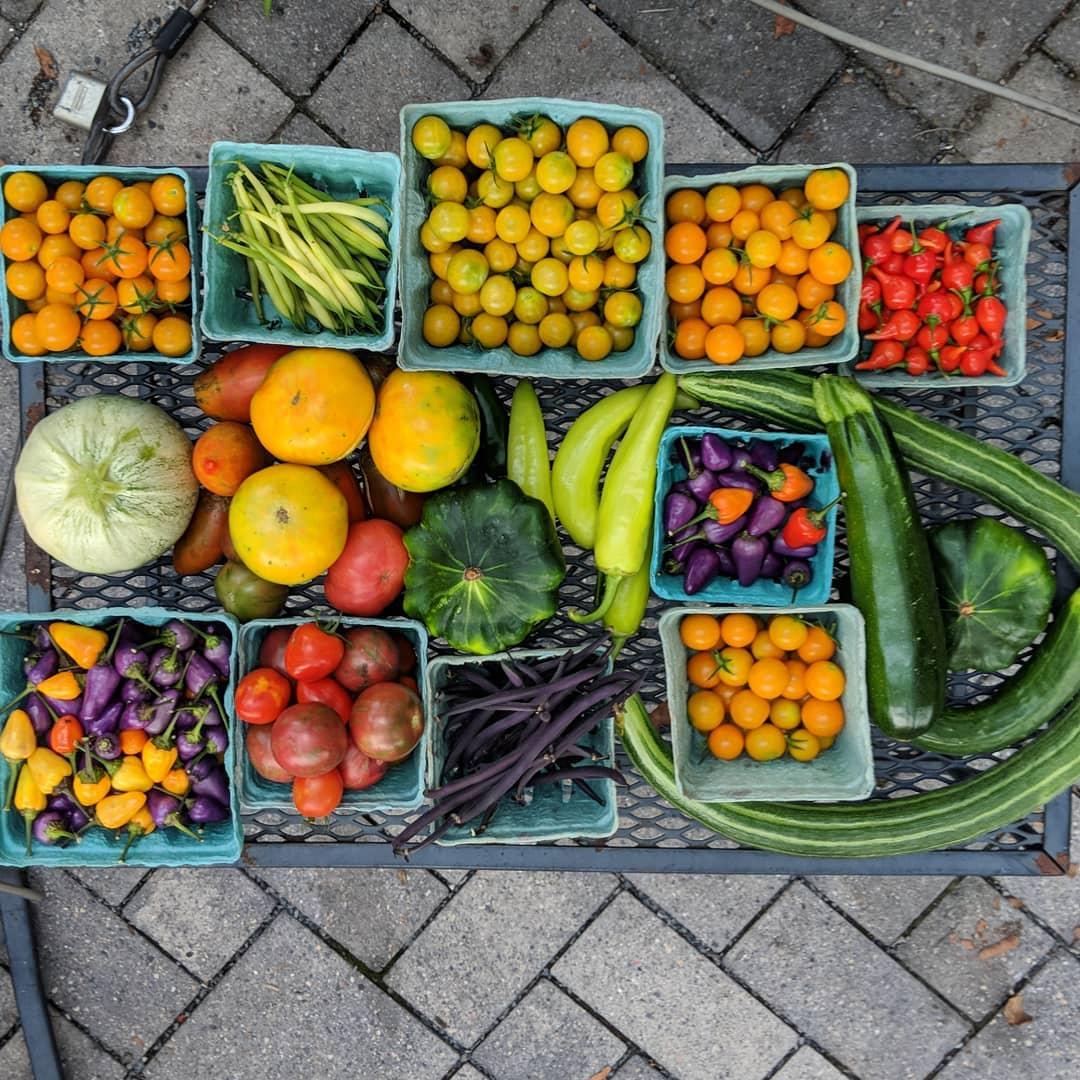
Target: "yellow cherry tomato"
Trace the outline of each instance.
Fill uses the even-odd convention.
[[[432,346],[443,347],[453,344],[457,339],[460,329],[460,318],[457,312],[451,307],[445,304],[436,304],[428,308],[424,313],[422,333],[425,341]]]
[[[632,161],[624,154],[614,151],[609,151],[601,156],[594,165],[594,178],[598,186],[605,191],[612,192],[620,191],[629,186],[633,178],[634,165]]]
[[[787,746],[788,754],[795,760],[801,762],[808,762],[814,760],[823,749],[821,739],[804,728],[798,728],[790,733],[787,738]]]
[[[470,325],[470,330],[474,339],[481,347],[491,349],[501,347],[507,340],[509,328],[505,318],[484,311],[474,316]]]
[[[621,229],[615,234],[613,248],[615,255],[625,262],[635,264],[644,260],[648,255],[651,248],[651,238],[647,229],[640,225],[635,225],[630,227]]]
[[[600,361],[606,358],[611,352],[614,344],[611,335],[601,326],[588,326],[577,335],[576,345],[577,351],[582,358],[589,361]]]
[[[428,223],[434,235],[443,242],[454,244],[464,239],[468,231],[469,223],[469,213],[463,204],[444,200],[433,207],[428,218]]]
[[[478,292],[488,277],[489,269],[487,261],[481,253],[471,249],[463,249],[453,254],[447,269],[447,280],[455,292],[465,294]]]
[[[522,205],[510,204],[500,209],[497,214],[495,226],[498,237],[508,243],[516,245],[527,236],[531,228],[530,211]]]
[[[636,267],[632,264],[626,263],[614,255],[609,255],[603,262],[603,279],[602,284],[607,287],[620,289],[627,288],[633,285],[636,279]]]
[[[638,295],[632,292],[621,290],[609,294],[604,303],[603,313],[606,321],[619,328],[633,328],[639,323],[642,315],[642,302]]]
[[[600,289],[606,283],[606,262],[595,255],[574,256],[568,267],[568,284],[574,289],[580,292],[592,292]]]
[[[488,277],[484,282],[479,293],[479,301],[484,311],[490,315],[500,317],[509,314],[513,309],[517,291],[512,279],[502,274],[496,274]]]
[[[810,210],[798,216],[791,226],[791,238],[799,246],[809,251],[820,246],[826,242],[832,230],[829,220],[824,214],[816,210]]]
[[[783,730],[793,730],[799,727],[801,720],[801,707],[799,702],[780,697],[772,700],[770,706],[769,721],[775,726]]]
[[[732,723],[723,723],[708,732],[707,746],[711,754],[720,760],[729,761],[737,759],[741,754],[745,745],[745,738],[741,728]]]
[[[632,126],[625,126],[616,130],[611,137],[611,146],[613,150],[626,156],[634,163],[640,162],[646,157],[649,147],[649,141],[647,135],[639,128]]]
[[[495,171],[502,179],[513,183],[523,180],[533,168],[534,157],[532,149],[523,139],[514,136],[500,139],[493,152],[493,164]]]
[[[542,192],[530,205],[530,214],[533,227],[543,235],[549,238],[562,235],[574,219],[574,206],[564,195]]]
[[[466,147],[466,137],[464,133],[456,129],[452,129],[449,149],[443,155],[433,160],[436,166],[449,166],[459,169],[464,169],[469,163]]]
[[[775,234],[764,229],[757,229],[746,238],[744,248],[747,258],[755,267],[764,268],[775,266],[780,257],[782,248],[782,242]]]
[[[566,266],[557,259],[550,257],[542,259],[533,266],[530,276],[531,285],[546,296],[560,296],[568,286],[568,275]]]
[[[805,181],[804,189],[807,201],[817,210],[835,210],[845,202],[850,192],[850,184],[847,174],[839,168],[815,169]]]
[[[461,169],[446,164],[435,168],[428,178],[428,189],[433,198],[439,201],[448,201],[464,203],[467,197],[468,181]]]
[[[576,173],[573,181],[565,193],[575,207],[590,210],[596,208],[601,198],[605,193],[595,181],[593,170],[589,168],[576,168]]]
[[[594,167],[603,154],[607,152],[610,142],[607,131],[600,122],[592,118],[583,118],[572,123],[566,132],[565,139],[568,152],[578,166],[587,167]]]
[[[574,331],[573,324],[569,316],[564,313],[549,312],[540,321],[538,325],[538,332],[541,342],[546,346],[552,348],[562,348],[570,344]]]
[[[574,184],[577,176],[578,168],[571,156],[563,150],[553,150],[543,156],[536,164],[536,180],[541,191],[551,194],[561,194],[567,192]]]
[[[513,323],[509,328],[507,343],[515,354],[523,356],[532,356],[539,352],[542,344],[536,325],[518,321]]]
[[[783,756],[787,748],[787,740],[783,732],[772,724],[767,722],[746,733],[746,753],[751,759],[762,762],[775,760]]]
[[[736,329],[742,334],[745,344],[744,355],[748,357],[760,356],[768,350],[770,343],[770,332],[763,319],[758,318],[746,317],[738,320],[735,324]]]
[[[516,247],[496,237],[485,244],[483,251],[484,256],[493,272],[498,273],[505,273],[513,269],[518,259],[519,255]]]
[[[477,179],[477,195],[483,203],[496,209],[506,206],[515,197],[515,189],[513,183],[505,180],[493,171],[486,171]]]
[[[411,134],[411,140],[414,147],[421,156],[429,160],[439,159],[451,149],[451,131],[448,124],[442,118],[435,116],[424,116],[414,124]]]
[[[796,208],[782,199],[777,199],[765,205],[759,215],[762,228],[772,233],[781,241],[789,239],[791,235],[791,226],[798,214]]]
[[[589,220],[579,220],[571,223],[567,228],[564,236],[566,248],[575,256],[587,256],[596,250],[600,241],[600,232],[595,223]]]

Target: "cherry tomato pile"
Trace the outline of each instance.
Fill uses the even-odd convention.
[[[874,371],[899,370],[916,377],[934,371],[971,377],[1008,374],[998,361],[1004,347],[1005,306],[998,297],[1000,264],[993,252],[997,219],[968,228],[960,239],[950,235],[944,222],[917,230],[914,221],[904,226],[899,215],[881,228],[867,223],[859,227],[861,249],[867,268],[861,291],[858,324],[864,341],[874,342],[868,357],[856,364],[856,370]]]
[[[179,357],[190,351],[192,339],[190,316],[177,310],[191,295],[191,259],[185,221],[187,194],[182,179],[168,175],[126,186],[116,177],[100,175],[85,183],[74,179],[61,183],[51,194],[42,178],[31,172],[15,172],[5,179],[3,194],[7,209],[14,212],[0,230],[0,248],[8,262],[5,281],[9,294],[24,303],[26,310],[11,322],[12,344],[22,355],[35,356],[79,350],[91,356],[109,356],[125,350]]]
[[[667,200],[665,248],[668,259],[666,287],[673,330],[672,349],[679,358],[729,365],[772,349],[785,354],[824,345],[844,329],[847,314],[835,298],[836,287],[852,272],[852,257],[844,246],[830,238],[836,227],[838,210],[851,192],[847,174],[837,168],[813,170],[803,187],[776,192],[762,184],[716,185],[705,193],[689,188],[674,191]]]
[[[845,687],[845,673],[834,660],[836,643],[824,628],[789,614],[774,615],[765,626],[753,614],[735,613],[719,618],[706,614],[687,615],[680,623],[680,640],[693,652],[686,665],[689,682],[698,689],[690,695],[687,705],[689,724],[706,736],[708,749],[717,759],[733,760],[745,753],[754,761],[771,761],[787,754],[796,761],[809,762],[831,746],[844,725],[844,711],[840,699]]]
[[[508,133],[486,122],[466,132],[451,129],[439,116],[425,116],[414,125],[411,143],[433,165],[427,181],[432,208],[419,233],[434,277],[423,322],[424,340],[437,347],[468,343],[487,350],[507,345],[517,355],[533,356],[543,348],[574,347],[581,358],[595,362],[631,347],[643,304],[634,288],[639,264],[650,252],[650,234],[639,222],[641,197],[634,189],[635,167],[649,152],[649,139],[639,128],[627,126],[611,132],[595,118],[579,118],[564,131],[547,116],[522,117]]]
[[[298,813],[309,818],[323,818],[339,806],[346,790],[364,790],[379,782],[393,765],[410,757],[423,732],[423,712],[413,671],[416,655],[404,636],[373,626],[353,627],[340,632],[309,622],[293,628],[280,627],[268,632],[259,652],[259,665],[239,681],[235,695],[235,714],[247,724],[246,750],[254,770],[267,781],[292,784],[292,798]]]

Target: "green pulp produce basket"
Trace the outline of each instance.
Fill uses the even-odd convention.
[[[658,472],[654,503],[650,583],[653,593],[667,600],[712,603],[739,606],[753,604],[778,608],[792,603],[792,590],[779,581],[761,578],[746,588],[735,579],[719,576],[700,592],[692,595],[685,591],[682,574],[671,574],[664,571],[664,546],[671,543],[663,524],[665,499],[672,485],[686,477],[687,471],[679,447],[679,440],[714,434],[729,442],[763,441],[775,443],[780,449],[798,442],[814,463],[806,470],[816,483],[808,503],[813,507],[822,507],[833,501],[841,492],[827,436],[741,430],[686,425],[667,428],[662,438],[658,453]],[[837,509],[835,504],[828,512],[825,522],[828,532],[809,561],[812,571],[811,581],[797,593],[801,602],[812,605],[827,603],[831,592],[834,559]]]
[[[953,390],[975,386],[1012,387],[1023,381],[1026,372],[1027,298],[1026,265],[1032,226],[1030,210],[1021,204],[980,206],[952,203],[933,204],[876,205],[857,208],[857,222],[883,225],[899,215],[904,229],[913,224],[916,230],[946,222],[945,229],[959,239],[967,228],[1000,218],[993,247],[993,257],[1000,261],[999,277],[1001,286],[998,293],[1007,310],[1004,332],[1004,348],[998,360],[1006,375],[965,376],[933,369],[920,376],[909,375],[902,367],[878,372],[848,369],[862,384],[875,388],[938,389],[947,383]],[[869,354],[872,342],[864,342],[858,357]]]
[[[401,231],[401,164],[396,154],[325,146],[216,142],[211,146],[204,216],[203,255],[205,286],[202,320],[203,333],[213,340],[269,343],[301,347],[328,347],[386,352],[394,345],[394,316]],[[382,329],[374,333],[338,334],[322,329],[303,332],[281,317],[266,296],[262,297],[267,323],[258,321],[250,296],[250,286],[245,258],[215,242],[213,237],[235,212],[236,206],[231,187],[226,182],[236,161],[244,162],[258,177],[258,163],[267,162],[295,169],[297,176],[327,192],[333,200],[350,200],[363,193],[384,200],[389,212],[390,263],[380,270],[385,286]]]
[[[856,222],[856,172],[850,164],[840,162],[818,165],[761,165],[725,173],[706,175],[685,175],[669,172],[664,181],[664,200],[675,190],[690,188],[704,193],[717,184],[729,184],[738,187],[759,183],[770,187],[778,197],[785,188],[802,186],[811,172],[821,169],[839,168],[848,176],[850,187],[848,197],[837,211],[837,224],[831,237],[843,245],[852,256],[853,270],[836,289],[836,299],[844,308],[847,320],[844,329],[827,344],[819,347],[805,347],[794,353],[783,353],[771,348],[759,356],[742,358],[731,368],[740,372],[840,364],[852,359],[858,351],[859,339],[856,317],[862,278]],[[659,295],[664,311],[664,331],[661,337],[660,358],[663,368],[676,374],[721,370],[720,366],[707,359],[687,360],[678,356],[671,347],[668,331],[674,329],[667,315],[667,297],[661,280]]]
[[[0,701],[10,701],[27,685],[21,662],[31,649],[31,642],[12,634],[17,628],[60,621],[98,628],[123,617],[148,627],[158,627],[175,618],[198,624],[214,623],[226,626],[231,637],[230,677],[222,701],[230,739],[222,761],[230,779],[230,821],[204,826],[201,843],[175,829],[159,829],[137,840],[129,850],[125,864],[152,867],[200,866],[234,863],[240,858],[242,839],[237,788],[232,780],[237,735],[232,706],[237,667],[238,623],[228,614],[210,614],[145,607],[83,610],[60,610],[38,614],[0,612]],[[78,843],[48,846],[34,840],[30,857],[25,856],[25,826],[19,814],[13,810],[0,813],[0,865],[67,867],[116,865],[126,840],[126,830],[113,831],[90,827]],[[7,784],[10,766],[0,757],[0,788]]]
[[[665,610],[658,622],[664,658],[676,784],[685,796],[708,802],[777,801],[854,801],[867,799],[873,790],[875,779],[866,694],[864,624],[860,611],[849,604],[779,608],[742,607],[737,610],[766,618],[788,612],[826,629],[837,641],[836,661],[843,669],[847,680],[841,699],[846,721],[834,744],[811,762],[799,762],[787,756],[769,762],[757,762],[744,755],[730,762],[717,759],[707,750],[706,737],[691,726],[687,713],[689,690],[686,667],[692,652],[681,642],[679,628],[683,617],[694,614],[709,614],[721,617],[731,612],[707,607],[688,606]]]
[[[602,804],[593,801],[575,787],[565,784],[547,784],[531,789],[531,798],[521,805],[508,795],[502,799],[486,830],[477,836],[473,834],[471,825],[454,827],[434,842],[446,846],[489,843],[526,844],[580,838],[604,839],[613,835],[619,825],[615,782],[606,779],[589,782],[602,798]],[[430,736],[427,747],[427,766],[430,788],[438,787],[446,754],[445,733],[437,712],[437,696],[456,668],[463,665],[478,666],[511,659],[532,660],[561,656],[571,650],[563,649],[512,650],[483,657],[436,657],[429,664],[425,681],[427,726]],[[614,764],[614,720],[609,717],[601,722],[590,737],[592,748],[609,764]]]
[[[404,225],[401,270],[402,326],[398,362],[404,370],[435,370],[567,379],[640,379],[652,369],[663,320],[663,231],[662,227],[663,125],[660,116],[650,110],[551,98],[514,98],[502,100],[485,100],[408,105],[401,110],[401,153],[404,166]],[[579,118],[597,118],[611,131],[627,124],[640,128],[650,140],[647,157],[635,166],[634,188],[642,198],[652,245],[649,255],[638,265],[637,288],[643,301],[643,313],[630,348],[598,362],[583,360],[572,347],[560,349],[543,348],[533,357],[518,356],[508,346],[487,350],[460,345],[434,348],[423,339],[422,326],[433,276],[418,234],[427,214],[427,178],[430,165],[414,148],[410,135],[414,122],[427,115],[439,116],[453,128],[466,130],[484,121],[506,129],[514,118],[544,114],[564,129]]]
[[[0,286],[2,297],[3,355],[14,363],[29,363],[43,361],[49,363],[92,362],[99,363],[163,363],[185,365],[194,363],[200,354],[201,343],[199,315],[200,300],[198,254],[199,221],[194,183],[185,170],[177,167],[160,168],[102,165],[50,165],[33,167],[6,165],[0,168],[0,189],[12,173],[29,171],[42,178],[51,192],[64,181],[75,180],[87,182],[98,176],[112,176],[128,185],[141,181],[153,181],[161,176],[171,175],[180,177],[184,183],[187,197],[185,219],[191,258],[191,296],[185,307],[190,306],[192,341],[190,349],[180,356],[169,356],[153,351],[137,352],[124,349],[111,356],[91,357],[77,349],[34,357],[17,352],[11,338],[12,322],[27,310],[25,302],[13,296],[6,286],[6,271],[11,262],[0,251]],[[3,221],[19,215],[3,200]]]
[[[341,809],[357,812],[403,812],[414,809],[423,801],[426,748],[429,738],[428,726],[425,722],[425,730],[418,745],[408,758],[391,766],[382,780],[365,790],[344,792]],[[269,809],[295,812],[289,784],[269,781],[255,771],[246,752],[243,724],[239,722],[237,768],[234,783],[240,789],[240,800],[245,812]],[[410,641],[416,655],[415,679],[424,697],[428,635],[421,623],[406,619],[342,618],[339,625],[342,630],[357,627],[378,627],[401,634]],[[259,651],[266,634],[278,627],[296,627],[312,620],[301,618],[278,618],[247,622],[240,630],[239,663],[239,678],[258,666]]]

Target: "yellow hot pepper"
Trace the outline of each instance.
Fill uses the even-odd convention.
[[[26,840],[26,855],[31,855],[32,824],[38,814],[46,808],[47,803],[46,796],[38,786],[28,765],[24,763],[20,770],[14,796],[14,806],[24,816]]]
[[[4,801],[4,810],[10,808],[14,788],[21,763],[28,759],[37,746],[37,738],[28,714],[20,708],[11,712],[0,735],[0,753],[7,762],[10,770]]]
[[[108,636],[104,631],[71,623],[55,622],[49,625],[48,630],[51,637],[56,646],[70,657],[76,664],[85,669],[91,668],[97,661],[108,642]]]
[[[181,767],[170,770],[161,781],[161,786],[168,792],[174,795],[181,796],[186,795],[190,787],[190,779],[185,769]]]
[[[144,745],[141,755],[141,759],[147,774],[153,783],[161,783],[172,768],[178,758],[178,749],[174,746],[166,749],[159,746],[156,740],[150,740]]]
[[[154,782],[147,773],[142,760],[135,756],[125,756],[120,766],[113,774],[111,780],[113,789],[119,792],[146,792],[152,787]]]
[[[108,829],[118,829],[129,823],[137,812],[145,806],[146,796],[143,792],[132,791],[119,794],[107,796],[99,801],[95,808],[95,816],[100,825]]]
[[[47,747],[37,747],[27,760],[27,765],[39,789],[46,795],[52,794],[60,783],[73,773],[72,765],[64,758]]]
[[[40,693],[55,700],[66,701],[72,701],[79,697],[82,692],[82,688],[74,673],[70,671],[61,671],[37,684],[35,689]]]
[[[133,814],[127,825],[128,831],[128,837],[123,850],[117,862],[123,863],[130,848],[136,839],[148,835],[154,831],[156,826],[147,808],[143,806]]]
[[[72,786],[74,796],[79,803],[87,807],[96,805],[108,794],[111,788],[111,779],[107,773],[102,773],[99,779],[93,780],[93,774],[81,771],[74,775]]]

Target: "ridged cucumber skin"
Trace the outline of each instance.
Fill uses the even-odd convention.
[[[797,856],[833,858],[870,858],[925,852],[965,843],[1021,820],[1080,779],[1080,698],[1075,701],[1047,731],[1007,760],[974,777],[934,791],[903,798],[874,800],[860,803],[756,803],[722,804],[702,803],[682,796],[676,788],[670,751],[655,732],[639,696],[634,695],[615,719],[623,746],[640,775],[676,809],[714,831],[745,846]]]
[[[906,463],[914,470],[982,497],[1041,533],[1076,567],[1080,570],[1080,495],[1023,462],[1019,457],[915,413],[880,396],[874,396],[875,405],[890,430]],[[694,397],[738,414],[769,420],[788,430],[813,432],[823,430],[813,405],[813,377],[791,372],[757,372],[745,376],[734,372],[681,376],[680,386]]]
[[[851,380],[825,375],[816,380],[813,397],[817,413],[825,424],[842,489],[853,601],[862,613],[866,624],[867,692],[871,720],[893,738],[909,739],[926,730],[944,712],[947,681],[947,644],[927,538],[920,523],[911,486],[894,444],[867,393]]]
[[[957,756],[992,752],[1015,744],[1052,720],[1080,691],[1080,594],[1079,590],[1071,595],[1056,616],[1048,634],[1028,662],[987,700],[974,706],[947,709],[929,728],[912,740],[918,747],[946,755]]]

